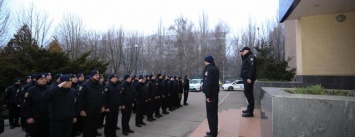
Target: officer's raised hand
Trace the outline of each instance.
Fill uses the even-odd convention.
[[[108,109],[105,109],[105,112],[110,112],[110,109],[106,108]]]
[[[101,113],[104,113],[106,109],[104,108],[106,107],[102,107],[101,109]]]
[[[27,121],[28,124],[33,124],[34,123],[34,119],[32,118],[28,118]]]
[[[252,80],[251,79],[247,79],[247,83],[250,83],[248,84],[252,83]]]
[[[62,88],[66,82],[65,80],[64,82],[63,82],[59,84],[58,85],[59,88]]]

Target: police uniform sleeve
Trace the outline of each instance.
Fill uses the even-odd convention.
[[[41,99],[46,102],[51,102],[53,99],[53,97],[55,94],[59,89],[59,87],[57,86],[53,86],[55,87],[52,87],[49,89],[45,91],[41,94]]]
[[[109,90],[107,86],[105,86],[103,94],[104,94],[104,101],[103,105],[106,109],[110,107],[108,106],[109,102]]]
[[[30,109],[32,102],[31,94],[27,91],[26,92],[24,95],[24,99],[23,106],[21,112],[23,116],[27,119],[33,117],[31,111],[31,107]]]
[[[1,104],[5,105],[10,95],[10,90],[7,88],[6,87],[3,98],[1,100]]]
[[[205,77],[206,77],[204,82],[203,83],[203,88],[204,86],[203,90],[205,94],[206,98],[211,98],[212,96],[212,92],[211,94],[212,90],[211,92],[213,80],[213,75],[211,70],[207,69],[205,73]]]
[[[248,75],[248,79],[254,80],[256,75],[257,60],[257,59],[253,56],[249,58],[248,62],[250,67],[249,70]]]

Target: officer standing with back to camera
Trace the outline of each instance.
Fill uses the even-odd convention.
[[[76,111],[75,107],[76,99],[77,95],[75,90],[70,87],[72,87],[71,76],[69,75],[62,75],[60,78],[60,84],[57,85],[50,88],[44,92],[42,93],[41,98],[43,101],[49,104],[50,129],[50,137],[69,137],[72,135],[73,123],[76,123],[77,119],[76,118]]]
[[[45,75],[41,73],[40,73],[35,76],[36,81],[36,85],[29,88],[25,94],[25,97],[22,109],[22,112],[24,116],[27,120],[28,125],[29,133],[31,137],[49,137],[50,135],[50,131],[49,126],[50,128],[49,117],[49,105],[41,99],[41,94],[47,90],[46,82],[47,82]]]
[[[10,86],[5,89],[5,93],[1,101],[8,109],[10,114],[9,117],[10,130],[21,125],[19,123],[20,111],[20,103],[18,98],[21,84],[21,80],[19,78],[15,78],[14,81],[13,85]]]
[[[247,110],[243,110],[242,113],[243,111],[242,117],[251,117],[255,116],[253,114],[255,103],[254,104],[253,86],[256,79],[257,59],[250,50],[250,48],[246,47],[245,47],[239,52],[241,52],[242,58],[242,64],[240,76],[243,78],[244,86],[244,92],[245,96],[247,99],[248,103]]]
[[[147,96],[147,85],[145,83],[145,79],[143,75],[140,75],[138,78],[138,83],[135,84],[136,98],[136,113],[135,122],[137,127],[142,127],[140,126],[145,125],[147,124],[143,122],[143,115],[144,105],[147,101],[148,103]]]
[[[92,70],[90,74],[91,78],[89,79],[80,86],[79,91],[78,103],[78,107],[80,111],[80,115],[84,118],[83,137],[94,137],[97,135],[99,135],[97,131],[99,125],[101,113],[102,113],[106,110],[105,109],[103,105],[104,101],[104,97],[102,92],[102,86],[99,82],[100,75],[98,70]]]
[[[203,94],[204,92],[206,98],[206,102],[207,118],[210,131],[211,132],[207,132],[205,137],[216,137],[218,133],[218,104],[219,84],[219,70],[215,64],[214,62],[214,58],[211,56],[206,56],[205,59],[205,64],[206,66],[204,70],[203,81]]]
[[[187,101],[189,92],[189,86],[190,88],[189,84],[189,80],[187,74],[184,79],[184,105],[187,106],[188,105]]]

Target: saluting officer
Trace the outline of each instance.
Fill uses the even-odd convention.
[[[144,104],[148,101],[147,98],[147,85],[145,83],[145,79],[142,74],[141,76],[140,74],[139,78],[138,83],[135,84],[136,96],[136,113],[135,122],[137,127],[141,127],[141,125],[145,125],[147,124],[143,122],[143,116]]]
[[[122,92],[122,104],[121,108],[122,114],[122,121],[121,119],[122,127],[122,131],[124,135],[129,135],[129,133],[134,133],[134,131],[130,129],[129,122],[131,117],[132,111],[132,106],[133,102],[135,99],[133,89],[134,91],[134,87],[131,85],[132,79],[130,75],[126,74],[125,76],[124,74],[124,81],[122,84],[123,91]]]
[[[18,126],[19,126],[20,108],[20,103],[18,98],[20,90],[21,82],[22,81],[18,78],[15,78],[14,81],[13,85],[10,86],[5,89],[5,93],[2,99],[2,104],[8,108],[10,115],[9,114],[9,119],[10,129],[12,129]]]
[[[243,111],[242,117],[251,117],[255,116],[253,114],[255,104],[254,103],[253,86],[256,79],[256,78],[257,58],[255,57],[248,47],[244,47],[240,52],[241,52],[242,58],[242,66],[240,75],[243,79],[244,85],[244,92],[245,96],[247,99],[248,103],[247,110],[243,110],[242,113]]]
[[[100,75],[98,70],[92,70],[90,74],[91,78],[87,80],[89,81],[83,83],[79,89],[78,106],[80,111],[80,115],[84,118],[83,137],[94,137],[98,134],[97,130],[100,120],[101,113],[105,111],[105,109],[103,105],[103,95],[102,86],[99,82]]]
[[[76,118],[76,111],[75,107],[76,99],[77,95],[75,90],[71,88],[72,84],[70,75],[62,75],[60,78],[60,84],[57,85],[52,87],[46,91],[42,93],[41,98],[44,102],[49,103],[49,107],[50,127],[50,137],[70,137],[72,134],[73,123],[76,123],[77,119]]]
[[[44,74],[38,73],[35,78],[36,80],[36,84],[30,88],[29,88],[25,94],[25,98],[22,110],[22,112],[25,118],[27,118],[27,123],[29,124],[28,129],[29,127],[29,133],[31,137],[48,137],[50,136],[49,121],[49,105],[41,99],[41,94],[45,91],[47,90],[46,81],[47,83],[46,78]]]
[[[105,85],[104,92],[105,100],[104,98],[104,103],[106,114],[105,127],[104,131],[105,137],[116,137],[116,128],[118,120],[119,110],[121,107],[122,103],[121,99],[122,89],[121,85],[118,84],[118,79],[117,75],[113,74],[110,74],[108,78],[109,81],[107,85]]]

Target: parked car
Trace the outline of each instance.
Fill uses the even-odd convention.
[[[191,79],[189,83],[190,85],[189,90],[192,91],[202,91],[202,87],[203,81],[202,79]]]
[[[224,84],[221,86],[221,90],[226,90],[230,91],[235,90],[244,90],[244,85],[242,80],[237,80],[233,81],[234,82]]]

